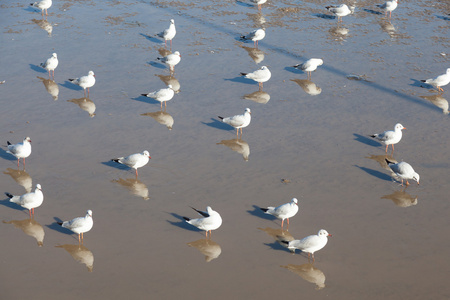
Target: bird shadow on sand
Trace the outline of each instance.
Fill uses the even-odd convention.
[[[12,154],[6,152],[6,150],[2,149],[0,149],[0,157],[6,160],[13,161],[17,161],[17,157],[16,159]]]
[[[163,64],[155,61],[149,61],[148,64],[153,67],[160,69],[166,69],[166,65]]]
[[[378,178],[382,180],[388,181],[392,181],[392,180],[391,176],[388,175],[379,171],[364,167],[359,166],[357,165],[353,165],[356,167],[370,175],[371,175]]]
[[[450,21],[450,17],[445,16],[435,15],[436,18],[442,19],[448,21]]]
[[[256,6],[248,3],[246,3],[242,1],[237,0],[234,2],[238,5],[245,7],[253,7]]]
[[[359,142],[370,146],[377,147],[381,146],[382,144],[368,137],[360,135],[361,134],[354,133],[353,135],[355,136],[355,140]]]
[[[370,9],[361,9],[364,11],[369,13],[378,15],[382,15],[384,13],[381,13],[381,12]]]
[[[27,215],[29,215],[28,209],[23,208],[19,205],[9,201],[9,197],[8,199],[2,200],[0,200],[0,205],[2,205],[11,209],[13,209],[17,211],[21,211],[26,212]]]
[[[247,84],[254,85],[255,83],[255,81],[251,79],[246,78],[242,76],[238,76],[238,77],[228,79],[224,79],[225,81],[229,81],[234,82]]]
[[[50,229],[61,233],[70,235],[74,233],[70,230],[66,228],[65,228],[58,224],[59,223],[64,223],[62,222],[64,221],[57,217],[54,217],[55,222],[54,222],[45,226]]]
[[[115,168],[121,170],[129,170],[133,169],[125,165],[115,162],[111,160],[104,162],[101,163],[104,165]]]
[[[77,91],[83,90],[83,88],[70,82],[71,81],[66,81],[62,84],[58,84],[61,86],[72,90]]]
[[[319,14],[313,14],[311,15],[319,18],[332,20],[336,19],[336,17],[332,15],[330,15],[318,13]]]
[[[143,95],[137,97],[131,98],[132,100],[141,102],[149,104],[160,104],[160,102],[152,98],[144,96],[141,96]]]
[[[219,120],[212,118],[211,117],[211,122],[207,123],[208,122],[200,122],[203,124],[210,127],[227,131],[234,131],[234,128],[231,126],[222,122]]]
[[[203,231],[193,226],[186,222],[183,216],[179,215],[175,213],[167,213],[169,214],[175,218],[179,220],[177,221],[175,221],[167,220],[167,222],[174,226],[187,230],[195,232],[199,232]]]
[[[303,71],[295,68],[291,66],[287,67],[284,68],[284,69],[289,72],[296,74],[305,74],[307,73]]]
[[[145,34],[141,33],[139,34],[144,37],[148,40],[154,43],[160,44],[162,43],[160,39],[157,38],[150,35]]]
[[[293,253],[286,247],[285,247],[278,242],[276,241],[275,241],[271,243],[265,243],[263,244],[269,247],[274,250],[282,251],[290,253]]]
[[[34,71],[41,73],[48,73],[45,69],[40,66],[32,64],[29,64],[31,70],[32,69]]]
[[[275,221],[277,218],[271,215],[264,213],[261,209],[261,208],[256,205],[253,205],[253,210],[247,210],[248,213],[253,216],[257,216],[256,217],[268,220]]]
[[[412,78],[409,79],[413,81],[410,85],[411,86],[425,88],[433,88],[433,86],[429,84],[423,82],[419,80]]]

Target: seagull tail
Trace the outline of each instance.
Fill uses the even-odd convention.
[[[375,138],[379,135],[377,134],[372,134],[374,135],[369,135],[370,137]]]
[[[5,192],[5,194],[9,199],[10,197],[10,199],[14,197],[12,194]]]
[[[63,224],[63,222],[57,222],[57,224],[62,226]]]
[[[219,119],[222,120],[224,119],[224,117],[218,116]]]
[[[260,208],[263,212],[268,213],[266,212],[270,209],[266,208]]]
[[[68,79],[71,83],[78,84],[78,78],[74,78],[76,79]]]
[[[242,73],[241,71],[240,75],[243,76],[245,76],[249,73]]]
[[[191,219],[187,217],[183,217],[183,219],[187,222],[189,222]]]
[[[393,164],[395,163],[391,161],[389,161],[386,157],[385,159],[385,160],[388,165]]]
[[[10,145],[12,145],[8,140],[7,143],[8,147]]]
[[[124,158],[123,157],[121,158],[115,158],[110,160],[118,163],[120,163],[120,160]]]

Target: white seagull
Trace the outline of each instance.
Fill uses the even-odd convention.
[[[370,135],[371,137],[376,139],[386,145],[386,152],[387,154],[388,146],[392,144],[392,153],[394,150],[394,144],[397,144],[402,138],[402,130],[407,128],[402,125],[403,124],[397,123],[394,128],[394,130],[386,131],[380,134],[376,134]]]
[[[54,72],[59,63],[56,52],[55,54],[54,52],[51,57],[46,60],[46,62],[40,64],[40,66],[47,70],[49,74],[49,78],[50,76],[50,71],[52,71],[53,75],[53,79],[54,77]]]
[[[391,15],[392,11],[396,9],[398,5],[398,0],[388,0],[390,1],[386,1],[384,4],[378,5],[377,6],[385,11],[385,15],[387,18],[387,13],[388,11],[390,15],[389,18],[391,18]]]
[[[442,75],[436,77],[436,78],[424,80],[421,80],[422,82],[433,85],[437,87],[439,92],[440,91],[443,92],[444,90],[440,87],[443,86],[444,86],[450,83],[450,68],[447,68],[446,73]]]
[[[209,231],[210,235],[210,239],[211,237],[211,231],[217,229],[221,226],[222,222],[222,219],[219,213],[215,211],[209,206],[206,207],[206,212],[195,209],[196,208],[190,207],[193,209],[201,215],[203,216],[203,218],[191,219],[192,218],[183,217],[187,223],[188,223],[198,228],[198,229],[205,230],[205,235],[207,238],[208,234]]]
[[[8,150],[6,152],[11,154],[15,156],[16,157],[18,161],[17,162],[18,168],[19,166],[19,162],[21,157],[23,160],[24,168],[25,166],[25,158],[27,158],[31,153],[31,141],[30,137],[25,137],[22,143],[15,144],[11,144],[8,140],[7,142],[7,146]]]
[[[173,89],[172,90],[172,85],[168,85],[168,87],[164,89],[160,89],[159,91],[155,91],[150,93],[140,95],[155,99],[161,103],[161,111],[162,109],[162,103],[164,102],[166,109],[166,102],[172,99],[175,93]]]
[[[263,39],[265,36],[265,28],[262,28],[254,30],[253,31],[246,35],[242,35],[240,38],[245,41],[246,40],[250,40],[254,42],[254,46],[258,47],[258,41]]]
[[[144,151],[141,153],[132,154],[126,157],[121,157],[113,159],[111,160],[113,161],[127,166],[135,169],[136,177],[137,179],[138,173],[137,169],[146,165],[149,161],[149,159],[151,159],[150,155],[148,151]]]
[[[80,244],[83,240],[83,233],[90,231],[93,226],[92,210],[88,210],[85,216],[86,217],[78,217],[71,220],[70,221],[58,222],[58,224],[65,228],[66,228],[78,234],[78,239]]]
[[[175,52],[164,57],[158,57],[157,59],[166,64],[169,65],[170,69],[170,71],[172,71],[174,70],[174,66],[178,64],[179,63],[181,59],[181,55],[179,51],[175,51]]]
[[[15,196],[9,193],[5,193],[10,199],[9,201],[17,204],[29,210],[30,219],[33,214],[34,217],[34,208],[38,207],[43,203],[44,197],[42,191],[41,185],[37,184],[34,192],[27,193],[23,195],[19,196]]]
[[[168,39],[170,42],[170,47],[172,47],[172,40],[175,36],[176,35],[176,31],[175,24],[173,19],[171,19],[170,22],[169,28],[168,28],[161,32],[157,34],[156,35],[164,39],[165,43],[165,47]]]
[[[341,4],[337,6],[331,5],[326,7],[326,9],[338,17],[338,22],[342,21],[342,17],[346,16],[353,13],[354,8],[352,5],[350,8],[345,4]]]
[[[256,4],[257,4],[259,10],[261,10],[261,5],[267,2],[267,0],[250,0],[251,3]]]
[[[271,77],[271,73],[267,66],[262,66],[261,68],[251,73],[239,73],[246,78],[251,79],[259,83],[259,87],[261,88],[263,87],[263,83],[268,81]]]
[[[311,78],[311,72],[315,71],[317,68],[317,67],[322,65],[323,64],[323,60],[319,58],[312,58],[301,64],[294,65],[293,67],[297,69],[299,69],[305,72],[307,72],[308,78]]]
[[[412,179],[416,181],[419,184],[420,177],[418,173],[414,171],[414,170],[410,164],[405,162],[394,163],[390,161],[387,159],[385,159],[386,162],[391,169],[401,180],[401,184],[403,187],[403,180],[407,181],[406,182],[406,186],[410,185],[409,184],[408,179]]]
[[[37,2],[31,3],[30,2],[30,6],[37,7],[35,8],[41,9],[42,15],[43,17],[44,11],[44,9],[47,16],[48,14],[47,9],[51,7],[52,5],[52,0],[42,0]]]
[[[299,208],[298,207],[298,202],[297,198],[293,198],[290,203],[286,203],[277,207],[273,207],[261,208],[260,209],[267,214],[273,215],[277,218],[282,220],[281,227],[282,228],[283,228],[283,224],[285,219],[287,219],[287,223],[289,227],[289,219],[297,214]]]
[[[250,124],[251,120],[251,110],[248,108],[246,108],[244,114],[240,115],[236,115],[231,117],[224,118],[220,116],[218,116],[222,121],[223,122],[230,125],[235,128],[236,128],[237,132],[236,133],[238,138],[238,133],[240,128],[241,130],[241,136],[242,134],[242,128],[246,127]]]
[[[314,252],[318,251],[325,247],[328,241],[328,236],[332,236],[325,229],[320,229],[317,235],[311,235],[304,238],[300,240],[287,241],[283,241],[283,243],[287,244],[289,249],[294,253],[296,248],[304,252],[308,253],[308,259],[312,254],[313,262],[315,261]]]
[[[74,84],[78,85],[84,89],[84,93],[86,97],[86,88],[88,92],[88,98],[89,96],[89,88],[93,86],[94,86],[95,82],[96,82],[95,75],[93,71],[89,71],[88,74],[88,75],[80,77],[81,78],[70,79],[68,80]]]

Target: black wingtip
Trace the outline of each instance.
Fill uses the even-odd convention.
[[[390,164],[394,164],[394,162],[390,161],[386,158],[385,159],[386,163],[389,165]]]
[[[245,76],[249,73],[242,73],[241,71],[240,75],[243,76]]]
[[[224,119],[224,117],[218,116],[219,119],[222,120]]]
[[[260,208],[263,212],[267,212],[269,210],[266,208]]]
[[[8,141],[7,141],[7,145],[13,145]]]
[[[110,160],[118,163],[119,163],[119,159],[115,158],[116,159],[112,159]]]
[[[141,94],[141,96],[147,96],[147,94]]]
[[[12,194],[5,192],[5,195],[10,198],[13,198],[14,196]]]
[[[289,241],[281,240],[281,243],[283,243],[287,245],[289,245]]]
[[[191,219],[187,217],[183,217],[184,220],[186,221],[190,221]]]
[[[375,138],[377,136],[375,135],[369,135],[369,137]]]
[[[427,81],[425,80],[420,80],[420,81],[425,83]]]
[[[57,224],[62,226],[63,222],[57,222]]]

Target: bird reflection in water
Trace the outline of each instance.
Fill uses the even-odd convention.
[[[253,59],[256,64],[258,64],[264,60],[265,56],[264,52],[261,50],[257,48],[248,47],[241,45],[240,47],[247,51],[248,55]]]
[[[378,22],[382,30],[388,34],[391,38],[393,38],[397,37],[396,30],[392,23],[388,20],[381,20]]]
[[[398,191],[394,191],[394,193],[387,195],[382,196],[381,199],[389,199],[393,201],[395,205],[399,206],[400,207],[407,207],[417,205],[418,201],[418,196],[413,196],[405,192],[406,188]]]
[[[32,19],[32,21],[38,25],[41,28],[47,32],[49,37],[51,37],[53,28],[52,24],[45,19],[38,20],[36,19]]]
[[[224,145],[228,147],[232,150],[239,153],[240,154],[242,154],[244,160],[248,162],[250,151],[248,143],[241,139],[232,139],[228,140],[223,140],[220,142],[215,144],[220,145]]]
[[[38,76],[36,77],[42,81],[48,93],[52,96],[53,100],[58,100],[59,90],[58,84],[53,80],[51,79],[46,79]]]
[[[165,57],[168,55],[172,54],[173,53],[169,50],[165,48],[160,48],[159,47],[158,52],[160,55],[160,56]]]
[[[171,75],[161,75],[155,74],[155,76],[159,77],[165,84],[166,86],[170,85],[172,86],[171,90],[172,89],[176,95],[177,94],[180,92],[180,84],[178,80],[174,77]]]
[[[287,248],[287,246],[283,241],[287,242],[295,240],[293,236],[287,230],[283,230],[279,228],[272,228],[268,227],[264,228],[257,228],[267,233],[270,236],[278,243],[285,248]]]
[[[67,102],[71,102],[78,105],[81,109],[87,112],[91,118],[95,116],[96,114],[95,115],[96,106],[94,102],[88,98],[82,97],[84,98],[82,98],[67,100]]]
[[[146,185],[136,178],[137,179],[133,178],[124,179],[120,178],[117,180],[112,180],[113,183],[116,183],[128,189],[132,194],[136,196],[141,197],[145,200],[149,200],[150,199],[149,195],[149,191]]]
[[[11,168],[8,168],[7,170],[3,172],[4,174],[9,175],[20,185],[24,187],[27,193],[30,193],[32,190],[32,179],[30,175],[24,170],[15,170]]]
[[[74,260],[83,264],[86,265],[87,268],[89,272],[92,272],[93,270],[94,257],[92,252],[82,244],[67,244],[63,245],[60,245],[54,246],[58,248],[62,248],[65,250],[72,256]]]
[[[335,26],[329,29],[330,37],[332,40],[340,42],[344,42],[346,39],[348,35],[349,31],[349,29],[338,25],[339,26]]]
[[[43,242],[45,234],[43,227],[36,221],[33,219],[26,218],[28,219],[20,220],[14,220],[7,222],[8,221],[3,221],[3,223],[8,224],[12,224],[17,228],[21,229],[24,233],[36,239],[38,247],[42,247],[43,246]]]
[[[436,106],[441,109],[445,115],[448,115],[449,113],[449,105],[448,101],[444,98],[442,97],[442,93],[438,94],[429,96],[420,96],[420,97],[429,101]]]
[[[210,239],[201,239],[196,241],[188,243],[187,245],[191,247],[193,247],[200,251],[205,257],[206,262],[209,262],[219,257],[221,253],[221,249],[220,245]]]
[[[305,280],[316,285],[316,290],[319,290],[324,288],[325,286],[325,282],[326,278],[324,273],[313,265],[308,263],[309,264],[296,265],[290,264],[286,266],[280,266],[283,268],[287,269],[292,272],[298,275]]]
[[[290,80],[296,83],[308,94],[313,96],[318,95],[322,92],[321,88],[316,85],[315,83],[308,79],[292,79]]]
[[[392,162],[397,163],[397,161],[393,158],[392,154],[391,156],[385,155],[370,155],[366,157],[364,158],[366,158],[374,160],[379,163],[382,168],[386,170],[387,170],[393,174],[394,174],[391,169],[386,162],[386,158],[387,159]]]
[[[259,12],[254,14],[248,13],[247,14],[248,19],[252,20],[254,23],[255,24],[254,27],[259,27],[265,24],[266,22],[265,16],[263,13]]]
[[[172,130],[174,122],[174,120],[172,116],[168,113],[165,111],[157,111],[155,112],[150,112],[142,114],[140,115],[143,116],[147,116],[151,117],[156,120],[159,124],[166,126],[169,130]]]
[[[270,96],[267,92],[261,91],[256,91],[252,93],[246,95],[245,94],[243,98],[247,100],[251,100],[258,103],[265,104],[270,101]]]

